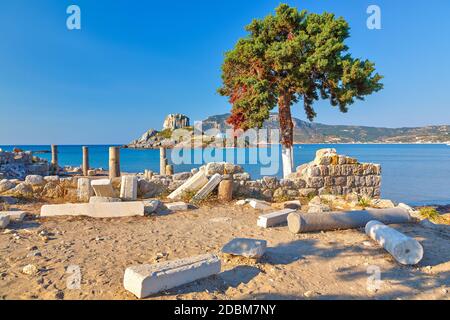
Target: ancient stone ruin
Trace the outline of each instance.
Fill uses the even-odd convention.
[[[190,120],[187,116],[180,114],[169,114],[166,118],[163,125],[163,129],[168,129],[172,130],[181,129],[189,126],[190,124]]]
[[[45,176],[49,175],[50,166],[47,160],[43,159],[33,156],[31,152],[14,152],[0,151],[0,179],[19,179],[23,180],[28,175],[38,175]]]

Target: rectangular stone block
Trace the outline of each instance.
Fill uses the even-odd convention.
[[[90,198],[90,197],[94,195],[94,191],[91,185],[90,179],[88,178],[79,178],[77,181],[77,195],[78,201],[83,202],[88,202]]]
[[[98,203],[76,204],[43,205],[41,209],[41,217],[64,216],[87,216],[97,218],[112,218],[119,217],[140,216],[144,216],[144,204],[141,202],[111,202],[109,203]]]
[[[268,228],[285,223],[289,214],[296,211],[295,209],[283,209],[285,210],[278,211],[263,215],[259,216],[257,222],[257,226],[264,228]]]
[[[220,259],[215,255],[209,254],[195,257],[160,263],[152,265],[143,265],[130,267],[125,270],[124,279],[124,288],[132,293],[139,298],[144,298],[162,291],[174,288],[186,284],[217,274],[221,271],[221,264]]]
[[[183,202],[176,202],[174,203],[167,203],[165,204],[166,208],[170,210],[171,211],[184,211],[188,210],[188,204],[187,204]]]
[[[27,213],[28,212],[22,211],[2,211],[1,213],[0,211],[0,216],[9,216],[11,222],[12,221],[23,221]]]
[[[222,176],[219,174],[215,174],[209,179],[208,183],[203,186],[197,193],[193,198],[193,200],[199,201],[204,199],[218,186],[222,179]]]
[[[137,200],[138,183],[138,179],[137,176],[131,175],[126,175],[122,177],[121,181],[120,198],[127,201],[133,201]]]
[[[114,191],[110,180],[108,179],[101,179],[99,180],[93,180],[92,179],[91,184],[96,196],[103,197],[114,197]]]
[[[204,171],[200,170],[199,172],[194,175],[168,196],[169,199],[173,200],[177,200],[181,198],[185,192],[195,192],[201,189],[204,185],[208,183],[208,180]]]
[[[272,208],[270,203],[269,203],[265,201],[254,199],[246,199],[246,200],[251,207],[255,209],[262,210],[267,210]]]

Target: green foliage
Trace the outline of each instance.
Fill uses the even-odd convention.
[[[228,96],[232,105],[232,114],[227,121],[237,129],[260,128],[276,105],[289,108],[293,103],[303,101],[303,107],[309,120],[313,120],[317,116],[312,104],[319,99],[328,99],[332,106],[337,106],[343,112],[347,112],[348,108],[356,99],[363,100],[365,96],[382,89],[381,76],[375,72],[375,65],[367,60],[355,59],[348,52],[348,48],[344,42],[349,36],[349,25],[343,18],[337,18],[331,13],[316,14],[298,10],[283,3],[276,10],[276,14],[267,16],[263,19],[256,19],[245,28],[250,34],[238,41],[233,50],[227,52],[222,68],[223,86],[217,91],[224,96]],[[281,131],[288,130],[289,139],[292,140],[291,113],[283,113],[284,121],[280,116]]]
[[[366,197],[361,197],[363,198],[360,198],[358,202],[359,206],[363,207],[361,208],[366,208],[371,206],[371,199],[370,199]]]
[[[424,208],[420,208],[419,211],[420,215],[425,219],[427,219],[435,223],[440,223],[444,220],[443,219],[439,213],[435,208],[429,207],[422,207]]]

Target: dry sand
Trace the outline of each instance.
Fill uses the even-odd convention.
[[[150,299],[450,299],[450,232],[438,232],[415,225],[394,226],[399,230],[421,242],[425,251],[424,260],[417,266],[402,266],[395,262],[390,255],[367,238],[362,230],[354,230],[298,235],[290,234],[286,227],[264,229],[256,228],[257,210],[225,204],[216,206],[202,206],[200,209],[161,216],[113,219],[98,219],[65,217],[42,219],[31,217],[25,221],[11,224],[6,232],[0,231],[0,299],[136,299],[122,285],[124,270],[132,264],[153,263],[207,253],[219,253],[222,246],[235,237],[260,238],[268,241],[268,251],[260,262],[222,256],[222,271],[219,275],[190,284],[150,297]],[[370,266],[380,267],[382,284],[378,291],[368,291],[367,286],[369,275],[367,271]],[[65,271],[72,265],[79,266],[82,276],[81,289],[68,289],[66,284],[71,275]],[[24,275],[21,270],[28,264],[35,264],[41,270],[35,275]],[[38,214],[41,204],[15,206]]]

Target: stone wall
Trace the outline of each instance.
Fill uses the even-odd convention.
[[[46,160],[33,156],[31,152],[14,152],[0,151],[0,178],[5,179],[9,178],[24,179],[28,175],[40,175],[45,176],[49,174],[49,164]]]

